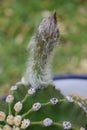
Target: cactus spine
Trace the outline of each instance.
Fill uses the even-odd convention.
[[[4,101],[0,101],[0,130],[52,130],[87,130],[87,99],[82,99],[77,96],[78,97],[68,96],[64,97],[58,89],[57,91],[55,87],[52,83],[52,80],[50,75],[50,71],[48,71],[49,63],[49,59],[51,58],[51,54],[53,51],[58,41],[59,37],[58,38],[59,35],[57,27],[56,13],[55,13],[47,19],[43,21],[42,22],[39,27],[34,37],[31,44],[33,44],[31,50],[32,48],[31,52],[32,56],[30,60],[29,65],[30,68],[28,68],[27,73],[29,79],[27,83],[33,85],[31,86],[33,87],[24,85],[26,79],[21,81],[21,82],[16,83],[16,85],[11,87],[10,92],[10,93],[6,98],[5,103]]]

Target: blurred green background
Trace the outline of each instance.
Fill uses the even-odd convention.
[[[59,24],[60,32],[60,41],[59,46],[55,53],[53,62],[52,67],[53,74],[75,73],[83,73],[87,74],[87,1],[85,0],[0,0],[0,93],[1,97],[5,92],[7,92],[9,87],[19,81],[23,75],[26,69],[26,63],[28,56],[28,52],[27,48],[29,41],[35,30],[38,26],[40,22],[43,17],[47,17],[55,10],[57,11],[57,15]]]

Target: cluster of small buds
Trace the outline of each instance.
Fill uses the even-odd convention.
[[[87,130],[83,127],[81,127],[80,130]]]
[[[8,103],[12,103],[14,99],[13,95],[8,95],[6,98],[6,102]]]
[[[66,99],[70,102],[74,102],[74,101],[73,97],[69,96],[66,96]]]
[[[50,100],[51,104],[55,105],[56,104],[58,103],[58,99],[56,98],[51,98]]]
[[[20,112],[21,111],[23,106],[21,102],[20,101],[18,102],[14,105],[14,108],[16,112]]]
[[[16,85],[14,86],[13,86],[9,89],[12,91],[17,90],[18,87]]]
[[[12,115],[8,115],[6,120],[9,125],[13,125],[14,121],[14,116]]]
[[[32,107],[33,111],[38,111],[41,107],[41,103],[37,102],[38,103],[34,103]]]
[[[43,120],[43,125],[46,127],[51,126],[53,123],[52,119],[48,118],[47,118]]]
[[[35,94],[36,91],[35,88],[31,88],[28,90],[28,94],[31,95]]]
[[[5,126],[4,124],[3,130],[12,130],[11,126],[10,126],[6,124]]]
[[[71,128],[71,123],[68,121],[64,121],[63,124],[63,128],[66,130],[72,129]]]
[[[30,120],[29,119],[25,119],[22,121],[21,128],[21,129],[25,129],[30,126]]]
[[[14,123],[16,126],[20,126],[22,120],[22,116],[18,115],[14,117]]]
[[[6,114],[4,112],[0,111],[0,121],[4,121],[6,117]]]

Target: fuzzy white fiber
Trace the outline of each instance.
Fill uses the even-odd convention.
[[[52,84],[52,80],[51,71],[50,67],[52,58],[53,57],[53,53],[55,49],[57,44],[58,44],[59,36],[59,32],[56,20],[56,14],[53,14],[53,15],[46,19],[42,20],[42,21],[35,34],[32,38],[29,44],[30,51],[28,52],[30,52],[29,57],[27,68],[25,76],[25,83],[28,84],[32,84],[30,85],[36,89],[44,88],[45,87],[50,84]]]

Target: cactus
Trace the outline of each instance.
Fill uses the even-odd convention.
[[[0,103],[0,130],[23,130],[21,129],[29,130],[87,130],[87,100],[81,98],[77,96],[66,96],[66,97],[60,92],[61,91],[56,89],[52,82],[50,67],[50,62],[52,58],[51,58],[56,47],[58,42],[59,36],[59,30],[57,26],[57,22],[56,13],[55,13],[48,18],[43,20],[41,23],[34,36],[31,40],[30,45],[31,50],[30,51],[30,57],[27,70],[24,78],[19,82],[18,82],[13,86],[10,89],[9,95],[7,95],[5,101],[1,100]]]

